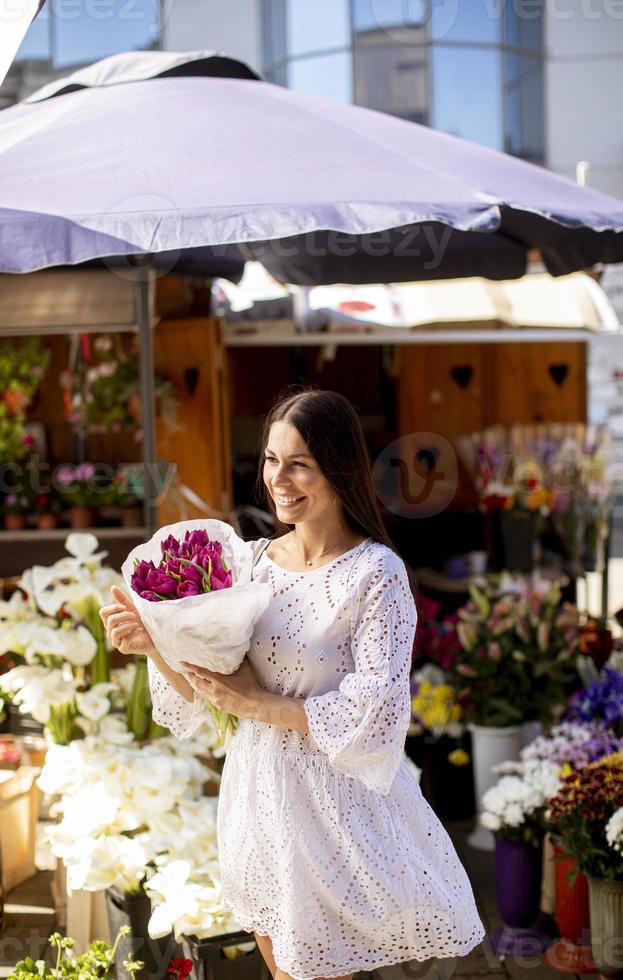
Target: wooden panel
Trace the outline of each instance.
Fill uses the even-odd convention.
[[[166,433],[160,423],[157,427],[158,457],[177,464],[180,479],[213,508],[218,511],[231,508],[231,477],[228,471],[229,416],[226,407],[222,374],[223,349],[217,320],[201,317],[159,322],[155,332],[155,367],[176,384],[180,398],[179,421],[184,430],[176,433]]]
[[[133,283],[107,269],[55,270],[36,271],[25,276],[8,274],[0,276],[0,327],[12,328],[64,326],[71,324],[83,326],[107,324],[130,324],[135,322]]]
[[[290,380],[291,349],[287,347],[271,348],[230,348],[226,350],[230,383],[232,417],[255,416],[265,415],[277,394]]]
[[[487,387],[487,367],[483,345],[474,344],[406,345],[398,349],[398,434],[402,435],[418,431],[438,432],[448,438],[481,428],[486,417]]]
[[[503,344],[492,345],[488,350],[491,379],[491,400],[487,422],[508,425],[515,423],[586,421],[586,343],[554,343]]]

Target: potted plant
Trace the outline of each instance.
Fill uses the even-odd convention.
[[[171,860],[147,879],[145,887],[152,900],[152,914],[149,924],[149,935],[154,938],[165,937],[172,932],[176,940],[182,944],[183,955],[194,963],[190,980],[271,980],[256,943],[248,933],[242,932],[229,913],[220,907],[220,890],[206,871],[198,871],[186,860]]]
[[[470,601],[459,611],[456,629],[461,649],[448,668],[472,735],[476,800],[480,800],[494,781],[493,771],[496,764],[518,758],[521,747],[528,741],[539,723],[553,721],[577,677],[573,659],[577,648],[578,614],[574,606],[561,602],[559,587],[537,580],[518,580],[504,576],[488,576],[484,588],[470,587]],[[480,823],[468,840],[472,846],[493,850],[493,842]]]
[[[504,924],[493,931],[489,937],[492,948],[499,954],[526,955],[541,953],[550,941],[550,937],[535,926],[540,906],[543,839],[545,827],[545,812],[548,801],[557,791],[559,784],[559,768],[555,763],[539,761],[509,762],[498,768],[503,774],[499,781],[483,795],[480,823],[495,835],[496,892],[499,910]]]
[[[55,528],[59,526],[62,509],[62,503],[50,488],[45,488],[45,490],[35,496],[32,508],[37,528],[43,530]]]
[[[411,735],[421,734],[419,765],[421,769],[421,789],[427,800],[440,817],[449,820],[464,820],[473,817],[475,809],[473,775],[469,750],[469,735],[462,722],[462,709],[457,700],[455,690],[447,681],[444,673],[437,665],[427,664],[413,674],[411,680],[412,702]]]
[[[39,389],[49,362],[49,352],[45,348],[40,338],[32,337],[21,343],[5,341],[0,345],[0,460],[18,462],[24,459],[30,451],[33,441],[32,437],[27,431],[27,413]]]
[[[96,468],[93,464],[85,462],[77,465],[67,465],[60,467],[55,475],[59,493],[65,505],[71,526],[77,529],[83,529],[93,526],[95,518],[94,510],[103,500],[104,492],[102,487],[98,485],[98,477]]]
[[[7,530],[20,530],[26,528],[28,523],[28,516],[31,510],[31,501],[26,493],[17,489],[16,491],[5,495],[2,501],[2,510],[4,514],[4,522]]]
[[[588,879],[592,954],[602,976],[616,980],[623,978],[623,950],[620,945],[623,934],[623,750],[602,758],[565,776],[560,789],[550,803],[547,817],[554,825],[566,852],[575,857],[578,871],[585,873]]]
[[[110,977],[121,939],[127,935],[127,928],[121,927],[112,947],[103,940],[92,941],[82,955],[71,955],[70,951],[75,947],[75,940],[54,933],[49,938],[50,945],[56,952],[56,961],[53,966],[48,966],[43,959],[34,961],[29,955],[18,962],[8,980],[27,980],[27,978],[37,978],[47,980],[83,980],[87,977],[91,980],[106,980]],[[136,978],[143,964],[134,960],[130,954],[124,965],[130,978]]]
[[[546,950],[543,958],[547,965],[559,971],[580,974],[596,972],[590,949],[590,928],[588,894],[588,883],[585,875],[579,872],[575,857],[566,851],[551,820],[548,833],[551,843],[550,858],[545,862],[543,892],[555,895],[555,917],[560,935]],[[584,723],[565,721],[552,728],[548,734],[539,737],[522,751],[521,759],[535,763],[558,766],[562,775],[566,775],[623,748],[623,740],[597,722]]]
[[[131,436],[137,444],[142,438],[140,399],[139,359],[136,341],[132,340],[130,349],[125,348],[119,335],[97,337],[83,350],[84,358],[78,369],[64,371],[59,379],[64,391],[64,400],[67,407],[66,418],[74,433],[80,437],[110,433]],[[157,375],[154,382],[157,415],[168,432],[178,431],[180,426],[177,420],[178,400],[174,385],[169,380]]]

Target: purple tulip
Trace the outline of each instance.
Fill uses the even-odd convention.
[[[145,582],[148,589],[163,595],[173,595],[177,590],[177,583],[175,579],[168,575],[161,569],[155,569],[147,574]]]
[[[174,556],[179,556],[180,543],[170,534],[165,540],[161,542],[161,551],[163,555],[167,553]]]
[[[193,596],[202,594],[202,590],[199,585],[192,581],[188,580],[180,583],[177,590],[177,597],[182,598],[189,596]]]

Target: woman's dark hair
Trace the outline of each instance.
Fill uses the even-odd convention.
[[[275,517],[276,537],[286,534],[292,527],[278,520],[274,502],[263,481],[264,456],[272,423],[285,420],[296,428],[322,472],[342,503],[345,518],[352,531],[362,533],[395,550],[386,530],[378,505],[372,478],[370,461],[361,424],[355,408],[347,398],[338,392],[319,389],[310,385],[306,385],[293,393],[290,389],[278,397],[266,416],[261,438],[259,466],[255,495]]]

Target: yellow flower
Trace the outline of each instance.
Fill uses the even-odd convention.
[[[448,754],[448,761],[455,766],[460,766],[467,765],[470,761],[470,756],[463,748],[457,748]]]

